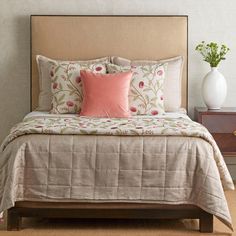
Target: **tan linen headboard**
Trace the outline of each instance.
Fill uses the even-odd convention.
[[[188,16],[53,16],[32,15],[31,18],[31,110],[33,110],[38,106],[39,82],[37,67],[35,57],[39,54],[55,59],[74,60],[89,59],[115,55],[132,59],[148,59],[153,60],[167,58],[179,55],[184,56],[185,61],[182,84],[182,107],[187,108],[188,101],[187,90],[187,84],[188,28]]]

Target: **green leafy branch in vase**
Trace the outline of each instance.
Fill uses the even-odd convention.
[[[195,50],[199,52],[203,57],[204,61],[208,62],[209,63],[211,67],[217,67],[221,60],[225,60],[226,59],[225,56],[228,52],[230,50],[227,46],[223,44],[220,46],[216,43],[215,42],[205,43],[205,41],[202,41],[201,43],[196,46]]]

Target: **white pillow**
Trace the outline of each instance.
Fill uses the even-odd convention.
[[[172,58],[155,61],[145,60],[135,60],[131,61],[131,60],[120,57],[113,56],[110,61],[114,64],[121,66],[133,66],[153,64],[168,63],[167,72],[164,83],[164,108],[166,112],[175,112],[180,110],[181,108],[181,85],[182,79],[183,61],[183,57],[181,56],[174,57]]]

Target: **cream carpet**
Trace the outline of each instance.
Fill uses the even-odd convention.
[[[198,220],[93,220],[59,219],[23,219],[23,230],[13,232],[6,231],[6,225],[4,224],[0,225],[0,236],[83,236],[134,236],[177,236],[208,235],[199,233],[198,228]],[[236,235],[236,232],[232,232],[218,220],[214,218],[214,233],[209,235],[226,236]],[[233,220],[233,223],[236,231],[236,191],[228,191],[226,195]]]

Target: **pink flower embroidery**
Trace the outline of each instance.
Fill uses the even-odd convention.
[[[101,71],[102,69],[101,65],[100,67],[99,65],[98,68],[97,66],[95,70],[97,71]]]
[[[130,111],[132,112],[136,112],[137,111],[136,107],[130,107]]]
[[[157,71],[157,75],[161,76],[162,74],[163,76],[163,72],[164,71],[161,70]]]
[[[72,71],[76,69],[76,67],[71,66],[68,70]]]
[[[78,76],[76,78],[76,83],[80,84],[79,83],[81,82],[81,78],[82,77]]]
[[[66,78],[63,74],[61,77],[65,82],[67,80],[67,76]]]
[[[157,115],[158,113],[159,112],[155,110],[150,113],[153,115]]]
[[[139,84],[139,88],[143,88],[144,86],[144,82],[142,80]]]
[[[54,84],[53,82],[53,89],[56,89],[58,85],[59,84],[55,82]]]
[[[50,76],[53,77],[54,76],[54,72],[52,71],[50,71]]]
[[[75,104],[71,101],[67,101],[66,103],[68,107],[73,107],[74,105]]]

